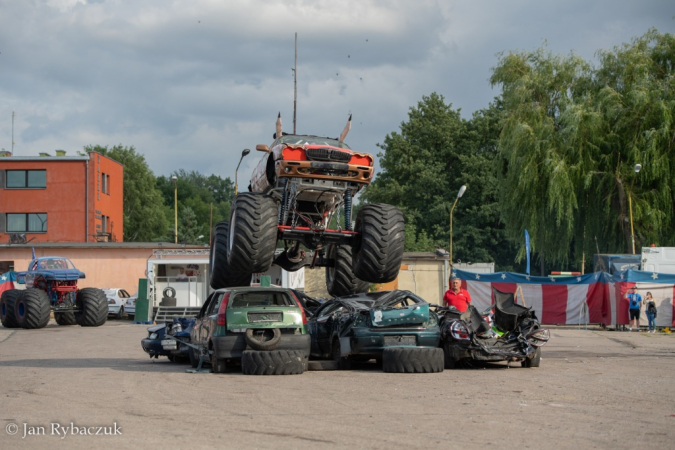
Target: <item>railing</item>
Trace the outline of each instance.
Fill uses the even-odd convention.
[[[191,306],[183,307],[167,307],[161,306],[156,308],[154,318],[154,322],[158,324],[164,322],[173,320],[174,318],[187,317],[195,317],[199,313],[200,307],[189,307]]]

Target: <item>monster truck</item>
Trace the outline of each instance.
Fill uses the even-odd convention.
[[[351,119],[338,139],[304,135],[282,134],[280,117],[271,147],[262,144],[255,147],[264,154],[252,175],[248,192],[237,195],[233,203],[229,222],[221,222],[215,226],[211,244],[211,286],[215,289],[249,284],[253,273],[264,272],[274,263],[289,271],[295,271],[305,266],[326,268],[326,281],[328,292],[335,296],[366,292],[370,284],[393,281],[398,274],[404,248],[404,217],[399,209],[387,204],[366,204],[359,211],[353,224],[352,219],[352,198],[372,181],[373,173],[373,155],[353,151],[343,142],[351,123]],[[277,252],[277,242],[282,242],[283,251]]]
[[[4,292],[0,298],[0,321],[5,328],[21,328],[32,329],[45,327],[50,320],[50,310],[54,312],[55,321],[60,325],[100,326],[106,322],[108,311],[107,299],[102,290],[95,288],[78,289],[77,285],[78,279],[85,278],[85,274],[77,269],[66,257],[42,257],[33,259],[30,263],[27,272],[17,272],[17,282],[26,285],[26,290],[11,289]]]

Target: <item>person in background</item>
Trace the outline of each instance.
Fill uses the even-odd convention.
[[[445,294],[443,298],[443,306],[453,306],[461,312],[465,312],[470,304],[471,302],[471,297],[467,290],[461,288],[461,281],[459,278],[451,276],[449,281],[450,283],[450,289]]]
[[[179,270],[179,273],[176,278],[176,281],[188,281],[188,277],[185,272],[185,269],[181,267]]]
[[[624,297],[629,301],[629,332],[633,330],[632,326],[635,326],[637,331],[641,330],[639,321],[640,315],[640,308],[642,304],[642,298],[637,292],[637,287],[633,287],[628,290]]]
[[[657,310],[655,302],[652,296],[651,292],[647,292],[645,297],[646,311],[647,316],[648,320],[648,326],[649,324],[648,333],[654,334],[656,330],[655,320],[657,315]]]

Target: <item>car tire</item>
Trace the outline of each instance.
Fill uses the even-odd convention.
[[[413,348],[399,347],[397,348],[388,348],[383,351],[383,371],[389,373],[438,373],[443,371],[444,365],[444,356],[442,348]]]
[[[396,207],[384,204],[371,204],[363,206],[357,215],[355,227],[358,236],[356,244],[352,249],[354,273],[359,279],[373,283],[384,283],[393,281],[398,275],[403,255],[405,239],[405,226],[403,213]]]
[[[50,307],[49,298],[46,292],[36,288],[29,288],[21,292],[16,301],[14,310],[17,324],[24,329],[36,329],[45,327],[49,321],[50,317]]]
[[[16,320],[15,311],[15,307],[16,301],[22,291],[15,289],[11,289],[3,292],[0,298],[0,321],[5,328],[20,328]]]
[[[228,259],[228,246],[229,222],[219,222],[214,228],[210,250],[210,255],[209,259],[211,264],[210,273],[210,284],[213,289],[218,289],[239,286],[250,286],[252,277],[252,272],[248,273],[241,273],[234,270],[229,266]]]
[[[192,368],[197,368],[199,364],[199,354],[198,354],[196,349],[192,347],[190,347],[189,354],[189,360]]]
[[[76,306],[78,310],[75,314],[76,321],[80,326],[87,327],[97,327],[102,325],[107,321],[108,308],[107,299],[105,293],[101,290],[97,288],[83,288],[78,291],[76,297]]]
[[[176,290],[172,287],[166,287],[163,291],[163,297],[166,298],[174,299],[176,296]]]
[[[119,320],[123,319],[124,315],[124,306],[120,306],[120,308],[118,312],[115,317],[118,321]]]
[[[535,368],[540,367],[541,357],[541,347],[537,347],[535,351],[534,356],[531,358],[526,358],[525,360],[521,361],[521,366],[525,368]]]
[[[233,204],[230,219],[230,226],[228,238],[228,263],[233,270],[245,273],[258,273],[267,271],[273,263],[277,240],[277,233],[278,209],[276,201],[272,198],[263,194],[251,193],[242,193],[237,196]]]
[[[369,282],[358,279],[354,273],[352,263],[352,248],[349,246],[340,246],[332,244],[328,248],[328,260],[334,260],[334,266],[331,267],[327,266],[325,270],[326,285],[328,293],[332,296],[339,297],[354,294],[368,292],[370,286]]]
[[[242,353],[241,363],[242,365],[242,373],[246,375],[290,375],[303,373],[306,365],[306,359],[303,352],[298,350],[283,350],[263,351],[247,350]]]
[[[54,311],[54,318],[57,324],[61,326],[65,326],[76,325],[77,323],[74,312],[71,311],[59,312]]]
[[[339,339],[335,338],[331,347],[333,360],[337,366],[337,370],[351,370],[351,358],[341,356],[341,347]]]
[[[245,340],[248,346],[255,350],[268,351],[276,349],[281,341],[281,331],[277,328],[256,329],[252,328],[248,328],[245,333]]]
[[[211,354],[211,359],[210,357],[211,362],[212,372],[215,373],[224,373],[227,371],[227,367],[226,360],[224,359],[217,358],[215,352]]]

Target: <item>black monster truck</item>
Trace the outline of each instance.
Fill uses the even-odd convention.
[[[326,267],[326,281],[328,292],[335,296],[366,292],[370,283],[390,282],[397,277],[404,249],[404,217],[399,209],[387,204],[368,204],[362,207],[352,223],[352,200],[355,194],[371,182],[373,175],[373,157],[369,154],[352,151],[343,141],[350,127],[351,117],[340,137],[335,139],[306,135],[293,135],[282,133],[280,116],[272,145],[257,145],[255,149],[265,153],[252,175],[248,192],[237,195],[233,203],[229,222],[220,222],[215,226],[211,244],[211,286],[215,289],[249,284],[253,273],[264,272],[274,263],[288,271],[295,271],[306,266]],[[278,241],[283,242],[283,251],[277,252]]]

